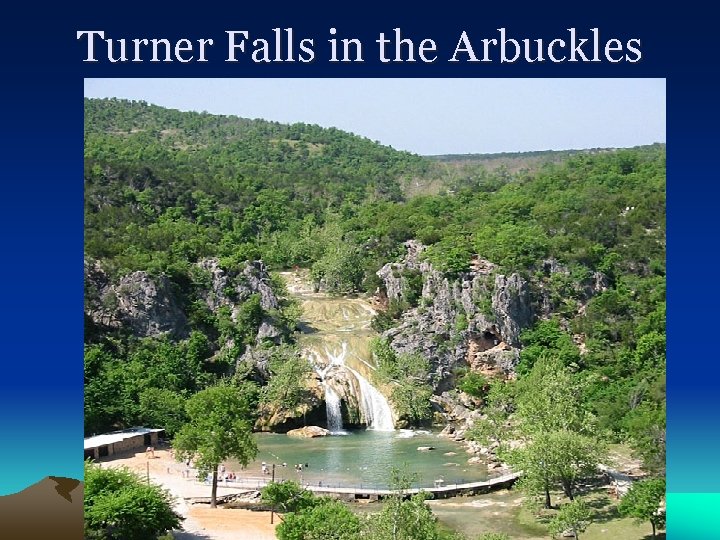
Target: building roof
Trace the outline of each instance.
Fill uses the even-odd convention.
[[[84,439],[84,448],[85,450],[98,447],[100,446],[113,444],[138,435],[142,435],[150,433],[155,433],[164,431],[163,429],[139,427],[135,427],[124,430],[94,436]]]

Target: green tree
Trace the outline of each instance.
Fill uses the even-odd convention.
[[[439,271],[454,275],[465,272],[469,269],[473,253],[472,247],[469,241],[465,236],[458,235],[456,236],[447,236],[427,249],[424,255]]]
[[[595,473],[598,465],[606,456],[604,445],[596,439],[579,433],[564,430],[550,433],[537,439],[547,446],[547,452],[552,477],[560,483],[564,493],[570,500],[574,500],[577,483],[580,479],[587,478]]]
[[[84,487],[85,538],[102,540],[147,540],[157,538],[159,534],[179,527],[182,518],[172,510],[172,499],[168,492],[155,485],[148,484],[126,468],[106,468],[87,462],[85,466]]]
[[[666,487],[664,478],[656,478],[636,482],[630,488],[628,492],[621,500],[618,509],[621,515],[635,518],[639,523],[650,521],[652,528],[652,539],[656,538],[656,530],[665,526],[665,521],[666,517],[664,509],[660,508],[665,495],[665,491]]]
[[[518,381],[517,414],[521,424],[521,431],[528,436],[560,430],[571,430],[581,432],[591,430],[591,416],[581,407],[583,387],[578,378],[555,357],[547,354],[538,358],[529,374]]]
[[[371,349],[378,368],[373,373],[373,377],[377,383],[393,385],[390,398],[398,417],[412,425],[418,425],[428,420],[432,413],[430,403],[432,389],[428,383],[429,363],[427,359],[419,354],[396,354],[386,339],[375,338],[371,343]]]
[[[483,398],[487,393],[489,384],[487,378],[480,373],[470,371],[462,377],[457,386],[462,391],[476,398]]]
[[[316,504],[297,512],[285,515],[282,523],[278,525],[276,530],[279,540],[358,540],[360,536],[360,519],[342,502],[321,497]]]
[[[391,497],[386,504],[381,512],[370,517],[365,525],[363,536],[373,540],[440,540],[440,534],[437,529],[436,520],[430,508],[425,504],[426,494],[421,493],[413,495],[406,500],[396,497]]]
[[[279,414],[292,413],[303,407],[310,399],[310,392],[308,386],[308,379],[312,372],[309,362],[301,356],[295,347],[287,346],[273,347],[268,366],[272,375],[268,383],[261,391],[261,408],[264,418],[270,418],[274,415]]]
[[[527,494],[532,502],[537,502],[538,497],[542,497],[544,508],[548,509],[552,508],[550,493],[554,481],[550,465],[547,447],[542,442],[531,441],[524,448],[507,453],[506,459],[514,469],[522,471],[522,475],[516,484],[516,487]]]
[[[390,394],[390,398],[398,417],[406,421],[411,425],[420,425],[429,420],[432,414],[431,402],[432,390],[429,385],[410,381],[406,381],[395,386]]]
[[[635,364],[634,369],[638,371],[649,368],[665,367],[666,358],[666,334],[652,331],[643,335],[638,339],[633,360]]]
[[[574,376],[558,359],[545,355],[539,358],[530,372],[518,382],[517,412],[518,422],[518,433],[526,442],[524,447],[508,453],[507,459],[516,469],[523,471],[523,477],[518,485],[532,496],[544,495],[544,508],[551,508],[550,490],[557,482],[572,501],[577,480],[592,474],[603,455],[603,447],[592,433],[593,419],[582,407],[582,387]]]
[[[262,500],[276,508],[282,513],[297,512],[313,506],[318,503],[318,498],[311,492],[301,487],[297,482],[288,481],[282,482],[274,482],[269,484],[262,489],[261,494]]]
[[[328,291],[333,294],[346,294],[358,290],[364,278],[363,264],[360,255],[352,245],[340,241],[328,247],[323,257],[313,264],[311,271],[312,278],[318,283],[323,283]]]
[[[122,394],[124,385],[123,372],[115,368],[118,363],[114,356],[104,347],[100,345],[86,345],[84,357],[84,421],[86,434],[102,432],[117,423],[123,417],[122,404]]]
[[[264,314],[261,304],[261,298],[259,294],[252,294],[245,302],[240,305],[236,315],[236,327],[238,333],[246,344],[251,344],[254,340],[256,335]]]
[[[631,411],[626,417],[625,422],[630,438],[630,444],[635,454],[641,458],[645,469],[655,474],[664,475],[666,464],[666,407],[664,402],[657,404],[646,402]]]
[[[360,528],[360,519],[341,502],[322,497],[318,497],[295,482],[287,481],[276,483],[272,483],[262,489],[262,501],[271,504],[285,514],[282,523],[277,527],[276,532],[280,540],[355,540],[359,538]]]
[[[440,540],[440,534],[437,529],[436,520],[431,510],[425,503],[428,494],[423,492],[407,497],[407,491],[410,487],[412,478],[394,468],[391,472],[391,488],[394,492],[393,496],[388,497],[381,512],[371,515],[364,525],[363,536],[373,540]]]
[[[524,374],[529,372],[540,357],[550,353],[565,366],[577,365],[580,361],[579,349],[574,343],[571,335],[561,329],[559,321],[555,319],[538,321],[534,327],[521,333],[521,339],[523,346],[521,353],[521,360],[518,366],[518,372]]]
[[[153,388],[149,388],[140,393],[140,407],[141,423],[146,426],[158,427],[162,427],[168,436],[172,437],[180,428],[185,422],[187,418],[185,412],[185,397],[181,394],[168,389]]]
[[[585,531],[591,520],[591,513],[590,509],[584,501],[577,499],[560,507],[559,511],[550,522],[549,529],[554,538],[558,537],[568,530],[572,531],[574,538],[579,540],[579,533]]]
[[[483,410],[484,417],[475,421],[468,433],[468,437],[487,446],[494,444],[501,446],[513,430],[508,426],[509,415],[515,409],[515,401],[516,385],[510,381],[496,380],[490,383],[486,399],[486,404]]]
[[[257,454],[257,447],[252,435],[251,397],[255,389],[247,383],[239,387],[222,384],[202,390],[188,399],[186,406],[188,421],[175,436],[173,443],[177,458],[181,460],[193,459],[202,474],[212,473],[211,507],[216,507],[218,468],[223,461],[232,457],[245,467]]]

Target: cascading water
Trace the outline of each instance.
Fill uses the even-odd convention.
[[[340,398],[331,385],[332,373],[347,373],[351,375],[357,383],[358,395],[358,403],[361,415],[368,429],[380,431],[394,431],[394,425],[392,415],[392,410],[386,398],[358,371],[346,365],[349,349],[347,341],[342,341],[339,350],[333,350],[327,346],[323,347],[322,353],[316,350],[309,352],[309,358],[321,380],[324,388],[328,427],[331,432],[342,432],[343,428],[341,405]]]
[[[306,328],[310,329],[300,338],[306,355],[319,377],[324,393],[328,426],[330,432],[343,432],[343,400],[352,409],[350,421],[364,423],[371,431],[394,431],[393,413],[388,400],[367,378],[368,370],[374,369],[369,348],[370,339],[375,335],[369,327],[375,311],[367,301],[357,298],[339,298],[311,292],[310,288],[293,274],[288,273],[289,290],[297,295],[302,303]]]
[[[325,393],[325,398],[328,427],[329,431],[334,434],[343,432],[343,426],[341,406],[341,402],[337,393],[325,382],[323,382]]]
[[[383,431],[394,431],[394,426],[392,416],[392,410],[387,400],[367,379],[354,369],[346,365],[346,360],[348,357],[348,343],[343,341],[339,352],[334,353],[327,348],[325,349],[327,357],[330,361],[330,367],[337,366],[348,371],[356,380],[360,389],[359,402],[362,414],[368,429]]]
[[[394,424],[392,418],[392,411],[386,398],[360,374],[356,371],[348,367],[347,369],[355,376],[360,386],[361,392],[361,404],[368,428],[369,429],[380,431],[394,431]]]

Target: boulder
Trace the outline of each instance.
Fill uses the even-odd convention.
[[[288,436],[303,438],[310,438],[323,437],[329,435],[329,430],[323,428],[318,426],[307,426],[302,428],[291,430],[287,432]]]
[[[447,425],[439,434],[439,436],[446,437],[451,437],[454,435],[455,431],[455,427],[451,425]]]

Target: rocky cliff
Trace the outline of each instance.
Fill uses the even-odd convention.
[[[147,272],[137,271],[112,280],[97,261],[85,260],[85,316],[90,325],[103,332],[116,330],[126,332],[138,337],[157,337],[165,335],[175,340],[185,339],[193,328],[191,310],[198,311],[198,301],[206,312],[216,317],[222,311],[228,313],[232,322],[236,322],[242,307],[254,294],[258,296],[262,314],[257,329],[255,341],[258,345],[267,340],[278,342],[283,334],[283,329],[271,314],[279,308],[279,302],[270,285],[270,277],[262,261],[252,261],[233,271],[224,270],[216,259],[204,259],[191,267],[192,284],[179,285],[165,275],[151,275]],[[219,349],[232,348],[234,344],[230,341],[216,343]],[[251,355],[252,344],[244,353]]]
[[[455,390],[457,368],[483,374],[488,378],[514,378],[521,350],[520,334],[541,318],[558,317],[563,326],[572,317],[583,312],[589,299],[608,288],[608,278],[599,272],[580,277],[572,275],[568,268],[552,259],[545,261],[530,280],[516,273],[504,274],[496,264],[480,258],[474,258],[468,271],[453,275],[444,275],[423,258],[424,246],[414,240],[405,243],[406,253],[399,262],[387,264],[377,273],[384,285],[384,300],[387,306],[401,306],[401,315],[382,335],[397,353],[417,353],[428,359],[431,367],[430,379],[435,394],[432,399],[436,410],[448,424],[451,436],[464,440],[464,431],[480,414],[476,407],[481,403],[468,395]],[[575,339],[582,347],[583,336],[576,335]]]
[[[439,394],[453,386],[453,370],[458,367],[469,367],[476,371],[512,377],[519,357],[520,332],[532,324],[536,316],[533,300],[528,282],[517,274],[503,275],[493,263],[479,258],[473,260],[470,271],[454,276],[444,275],[421,257],[425,246],[410,240],[406,245],[407,253],[401,262],[386,264],[378,273],[384,284],[388,302],[402,302],[409,293],[410,281],[414,276],[421,275],[422,287],[416,307],[411,307],[403,312],[397,325],[383,333],[396,353],[420,353],[431,361],[434,390]]]

